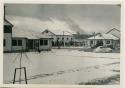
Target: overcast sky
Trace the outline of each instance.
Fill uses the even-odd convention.
[[[54,30],[64,30],[80,32],[86,33],[99,32],[105,32],[113,28],[118,28],[116,29],[120,30],[120,6],[116,5],[86,5],[84,4],[78,5],[69,4],[65,5],[45,4],[6,4],[6,18],[14,25],[14,29],[20,29],[18,30],[25,29],[37,31],[41,31],[45,29]]]

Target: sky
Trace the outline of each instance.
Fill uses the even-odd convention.
[[[46,29],[50,30],[61,31],[77,32],[84,33],[91,33],[96,32],[96,33],[100,32],[104,33],[113,28],[118,28],[116,29],[120,30],[120,6],[116,5],[92,4],[5,4],[6,7],[5,10],[6,17],[14,26],[13,30],[24,30],[37,31],[41,32]]]

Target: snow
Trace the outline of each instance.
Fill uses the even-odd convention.
[[[111,34],[98,34],[98,35],[88,38],[89,39],[110,39],[116,40],[120,39]]]
[[[44,51],[40,53],[36,52],[28,52],[23,54],[22,61],[22,66],[25,66],[27,70],[28,82],[30,84],[78,84],[83,83],[83,84],[87,83],[96,79],[108,79],[109,77],[113,77],[120,74],[119,72],[120,70],[120,65],[119,67],[120,61],[120,54],[118,53],[98,53],[86,52],[80,51],[76,49],[52,49],[52,51]],[[11,83],[13,79],[14,72],[14,68],[17,67],[19,67],[19,62],[20,54],[18,53],[4,53],[4,83]],[[108,83],[109,84],[119,84],[119,81],[114,82]],[[27,59],[25,56],[26,54],[28,57]],[[19,59],[15,59],[15,57],[17,58]],[[18,71],[17,74],[19,74]]]
[[[24,37],[29,39],[33,39],[46,38],[51,38],[51,37],[44,35],[43,35],[39,32],[27,29],[20,29],[22,30],[17,29],[13,29],[12,37]]]
[[[50,31],[56,35],[70,35],[75,34],[77,33],[70,30],[66,31],[62,30],[52,30]]]

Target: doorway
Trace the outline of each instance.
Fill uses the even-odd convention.
[[[28,48],[30,49],[34,49],[34,40],[28,40]]]
[[[98,40],[96,46],[96,47],[101,46],[103,46],[103,41],[102,40]]]

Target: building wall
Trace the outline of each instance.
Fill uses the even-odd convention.
[[[57,42],[59,42],[59,46],[68,46],[72,45],[69,43],[74,42],[74,37],[71,35],[57,35],[53,37],[53,43],[54,43],[56,47],[57,45],[58,47]]]
[[[26,48],[26,39],[22,38],[23,39],[19,38],[14,38],[11,40],[22,40],[22,46],[17,46],[19,45],[15,46],[12,46],[12,51],[19,51],[24,50],[25,52]]]
[[[98,41],[102,41],[103,42],[103,46],[107,46],[105,47],[109,46],[113,46],[114,47],[113,43],[114,45],[114,40],[104,39],[102,40],[88,40],[88,44],[90,47],[94,47],[92,46],[97,45]],[[93,43],[90,42],[93,41]],[[109,42],[111,43],[106,43]]]
[[[40,45],[40,42],[39,45],[39,50],[51,50],[52,46],[52,40],[50,39],[41,39],[39,40],[44,40],[42,41],[47,40],[48,42],[48,44],[46,45]]]
[[[54,46],[57,46],[58,45],[57,42],[58,41],[61,47],[63,44],[63,46],[68,45],[70,45],[70,42],[73,41],[74,41],[74,36],[72,35],[56,35],[49,31],[46,32],[45,30],[42,34],[48,36],[49,36],[54,39],[52,39]]]
[[[4,33],[4,38],[5,42],[4,51],[11,51],[12,39],[12,34],[10,33]]]
[[[74,40],[74,37],[70,35],[57,35],[55,40],[59,39],[59,41],[63,41],[64,39],[64,42],[71,42],[69,41]]]
[[[88,47],[88,40],[86,39],[74,39],[74,46],[77,46]]]
[[[113,41],[113,44],[114,48],[118,49],[119,48],[120,50],[120,40],[117,40]]]
[[[37,40],[32,39],[34,40],[33,43],[33,48],[31,49],[32,48],[27,48],[29,47],[28,42],[29,42],[28,39],[23,38],[23,39],[18,38],[20,39],[17,38],[12,39],[15,40],[22,40],[22,46],[12,46],[12,51],[21,51],[23,47],[24,52],[26,50],[30,50],[28,51],[32,50],[30,51],[43,50],[51,50],[52,46],[51,43],[51,39],[35,39]],[[40,45],[40,40],[47,40],[48,42],[48,44],[46,45]],[[37,41],[39,45],[38,46],[36,45]],[[31,38],[30,40],[32,40]]]
[[[58,39],[59,41],[70,42],[71,40],[74,40],[74,37],[72,35],[50,35],[48,34],[49,36],[51,36],[51,38],[53,38],[53,41],[56,42]],[[47,34],[46,34],[47,35]],[[67,39],[68,38],[68,39]]]

